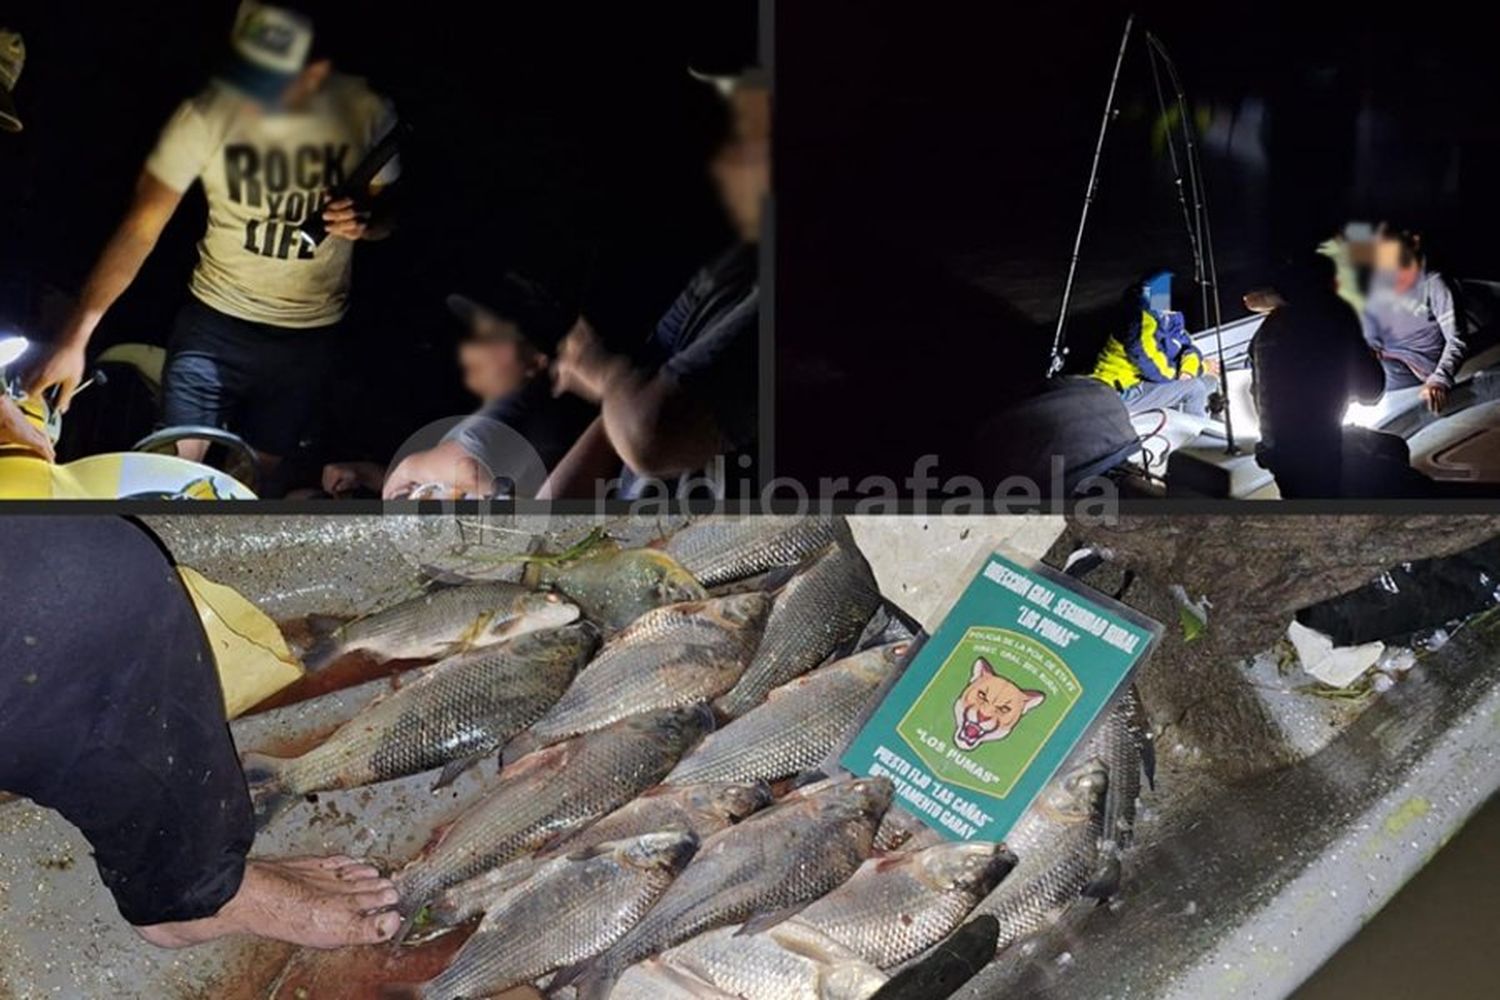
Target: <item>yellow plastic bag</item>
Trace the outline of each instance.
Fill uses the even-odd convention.
[[[223,691],[227,716],[232,719],[299,679],[304,673],[300,660],[290,651],[277,625],[253,604],[232,588],[212,582],[188,567],[178,567],[179,573],[194,602],[213,651]]]

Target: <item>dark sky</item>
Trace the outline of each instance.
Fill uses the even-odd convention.
[[[550,285],[564,301],[584,301],[605,336],[636,345],[696,268],[730,239],[704,168],[723,126],[721,104],[710,89],[688,78],[684,67],[723,30],[688,0],[635,5],[597,3],[479,4],[435,0],[386,15],[383,5],[329,0],[316,5],[342,68],[367,77],[417,129],[404,162],[402,229],[389,243],[361,247],[356,260],[350,351],[333,398],[344,401],[346,447],[378,454],[428,419],[464,412],[474,404],[461,390],[440,303],[458,269],[474,264],[520,270]],[[27,129],[0,147],[0,317],[36,328],[46,285],[74,293],[122,213],[144,157],[174,105],[200,87],[223,52],[235,4],[230,0],[92,4],[8,2],[0,19],[23,30],[29,59],[16,94]],[[97,345],[131,339],[162,343],[185,290],[203,220],[202,195],[193,194],[138,280],[96,335]]]
[[[827,0],[816,4],[781,4],[778,13],[778,360],[782,427],[820,425],[821,434],[780,433],[777,472],[805,478],[829,470],[858,474],[885,464],[908,469],[913,453],[961,448],[964,429],[1043,370],[1126,5],[1068,0],[1039,4],[900,3],[881,0]],[[1139,24],[1160,36],[1174,57],[1203,127],[1208,191],[1226,317],[1240,315],[1239,296],[1277,255],[1314,244],[1352,218],[1393,219],[1426,232],[1435,265],[1456,276],[1500,278],[1493,235],[1500,220],[1500,60],[1494,55],[1500,16],[1454,2],[1390,5],[1231,3],[1138,3]],[[1178,270],[1178,302],[1199,326],[1184,227],[1164,146],[1151,135],[1158,114],[1149,61],[1138,33],[1126,55],[1118,105],[1082,256],[1070,325],[1074,367],[1087,368],[1103,333],[1101,312],[1135,276],[1158,264]]]

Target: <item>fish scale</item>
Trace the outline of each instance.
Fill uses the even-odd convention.
[[[479,927],[444,971],[423,986],[422,1000],[462,1000],[469,997],[490,996],[604,951],[645,914],[697,849],[698,837],[686,832],[651,833],[634,839],[610,842],[546,862],[530,880],[496,900]]]
[[[866,708],[875,692],[894,672],[908,644],[895,643],[867,650],[817,669],[772,691],[765,702],[711,735],[673,770],[664,783],[685,784],[709,781],[777,781],[821,765]]]
[[[739,927],[722,928],[703,934],[664,953],[658,960],[635,966],[621,978],[625,996],[656,981],[702,983],[705,990],[719,990],[740,1000],[863,1000],[885,983],[885,975],[838,942],[805,925],[789,921],[761,933],[741,936]],[[610,997],[614,1000],[622,993],[619,989]]]
[[[637,715],[528,756],[506,772],[493,792],[463,812],[442,833],[438,841],[402,869],[395,878],[403,914],[412,915],[436,893],[504,863],[619,807],[662,778],[682,754],[712,726],[711,716],[702,706]]]
[[[754,652],[770,607],[770,596],[759,592],[674,605],[654,610],[611,640],[554,705],[507,754],[507,760],[525,752],[644,711],[705,702],[731,688]]]
[[[951,933],[1009,871],[1016,860],[1000,845],[982,842],[944,843],[910,853],[867,861],[848,881],[792,919],[825,934],[880,969],[890,969],[925,950]]]
[[[424,659],[440,656],[466,645],[479,645],[505,636],[507,628],[514,626],[528,613],[547,610],[547,604],[559,605],[555,595],[542,595],[516,583],[492,582],[439,589],[342,625],[326,640],[307,652],[310,669],[348,652],[363,649],[389,659]],[[545,625],[562,625],[577,617],[576,607],[566,620],[548,619]]]
[[[532,573],[539,582],[554,587],[579,605],[588,617],[610,632],[623,629],[652,609],[671,604],[704,599],[707,595],[703,586],[666,553],[648,549],[612,549],[557,567],[539,564]]]
[[[885,779],[862,779],[853,781],[826,782],[800,790],[781,803],[705,840],[694,860],[639,924],[596,961],[579,982],[578,1000],[596,1000],[606,996],[615,979],[627,966],[707,930],[744,921],[755,915],[797,906],[818,898],[847,879],[870,852],[875,826],[889,804],[893,786]]]
[[[781,587],[766,623],[760,647],[734,688],[715,703],[719,711],[732,719],[744,714],[765,700],[770,691],[815,667],[840,648],[854,643],[882,600],[868,563],[854,545],[834,543],[810,559]]]
[[[795,566],[833,541],[850,539],[847,524],[841,516],[807,516],[793,518],[763,517],[740,519],[718,518],[703,520],[682,528],[667,539],[662,548],[706,587],[713,587],[751,577],[780,567]]]
[[[762,808],[770,801],[769,789],[762,785],[724,783],[675,787],[657,786],[572,835],[550,851],[549,856],[589,849],[606,842],[628,839],[653,832],[676,830],[692,833],[701,840]],[[527,856],[458,884],[440,894],[428,910],[431,923],[440,927],[452,927],[484,911],[498,894],[528,878],[545,859]]]
[[[1007,842],[1019,861],[1003,883],[975,908],[974,915],[993,915],[1000,924],[997,952],[1045,926],[1066,906],[1078,899],[1100,868],[1100,840],[1104,829],[1104,805],[1109,778],[1104,766],[1094,759],[1067,774],[1047,790],[1018,823]]]
[[[544,714],[563,692],[595,647],[598,633],[591,625],[582,623],[525,635],[450,658],[425,669],[419,678],[371,704],[319,745],[296,758],[284,759],[248,753],[243,764],[262,823],[299,796],[316,791],[353,787],[406,776],[499,750],[508,740]]]

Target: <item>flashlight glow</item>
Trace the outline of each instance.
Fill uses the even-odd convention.
[[[4,368],[20,359],[29,347],[29,341],[24,336],[9,336],[0,338],[0,368]]]

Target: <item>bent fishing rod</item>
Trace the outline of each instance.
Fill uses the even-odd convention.
[[[1149,30],[1146,34],[1148,56],[1164,121],[1172,168],[1194,264],[1194,280],[1200,291],[1204,323],[1212,318],[1221,377],[1221,390],[1226,398],[1225,415],[1226,454],[1239,454],[1227,401],[1227,373],[1222,335],[1222,310],[1201,159],[1186,94],[1174,64],[1160,39]],[[1055,331],[1047,378],[1058,376],[1066,362],[1065,329],[1089,213],[1097,194],[1099,170],[1110,125],[1117,115],[1116,102],[1119,81],[1135,22],[1134,12],[1128,16],[1118,50],[1095,149]],[[1172,87],[1183,133],[1184,156],[1179,162],[1161,80],[1163,69]],[[1187,177],[1184,185],[1184,164]]]

